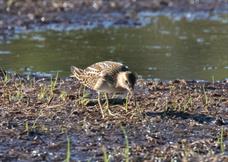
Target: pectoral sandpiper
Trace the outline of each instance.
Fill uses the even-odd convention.
[[[110,61],[102,61],[104,62],[100,62],[93,64],[85,69],[81,69],[74,66],[71,67],[71,71],[73,74],[73,76],[77,78],[82,84],[91,89],[95,90],[98,94],[98,103],[100,107],[101,111],[102,117],[104,117],[104,115],[101,104],[100,97],[100,93],[106,93],[104,94],[115,93],[124,93],[128,92],[133,95],[134,86],[136,81],[136,77],[135,74],[130,71],[129,71],[128,67],[122,64],[122,63]]]

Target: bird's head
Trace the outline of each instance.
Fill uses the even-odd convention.
[[[136,79],[137,79],[135,74],[130,71],[123,71],[125,72],[120,72],[117,77],[117,84],[123,88],[128,90],[131,94],[133,94],[134,88],[135,82],[136,84]]]

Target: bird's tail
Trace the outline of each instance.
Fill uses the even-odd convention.
[[[83,74],[83,70],[74,66],[71,66],[71,70],[72,74],[71,77],[75,77],[79,80],[81,81],[81,77],[79,77]]]

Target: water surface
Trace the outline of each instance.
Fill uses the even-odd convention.
[[[213,78],[216,80],[221,80],[228,77],[228,24],[220,21],[204,20],[195,20],[191,21],[184,19],[176,21],[161,15],[160,17],[155,17],[151,24],[143,27],[126,27],[98,28],[90,30],[74,30],[62,32],[52,31],[33,32],[16,35],[13,39],[0,44],[0,65],[7,69],[15,71],[21,71],[28,69],[33,71],[50,72],[54,73],[59,71],[61,76],[68,76],[70,73],[70,66],[73,65],[83,68],[91,64],[99,61],[108,60],[120,61],[128,65],[132,70],[136,72],[144,78],[158,78],[167,80],[179,78],[188,79],[199,79],[210,80]]]

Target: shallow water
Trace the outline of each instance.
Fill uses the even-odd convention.
[[[56,73],[58,70],[61,76],[68,76],[70,73],[70,66],[73,65],[83,68],[95,62],[106,60],[113,60],[123,62],[144,78],[149,78],[172,79],[181,78],[186,79],[221,80],[228,77],[228,25],[226,21],[208,20],[207,19],[195,20],[184,19],[176,20],[163,16],[153,17],[150,24],[143,27],[122,27],[98,28],[83,30],[82,29],[57,32],[58,31],[47,31],[23,33],[17,34],[13,39],[0,43],[0,65],[9,70],[18,71],[35,71]]]

